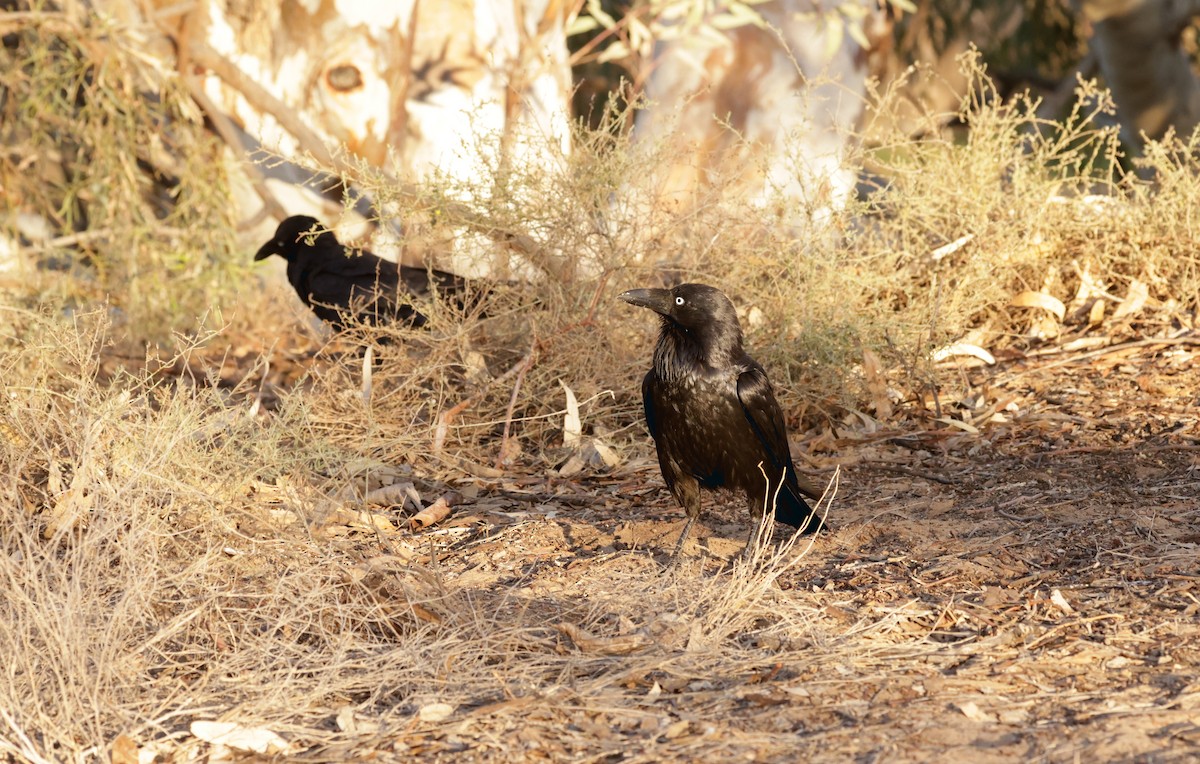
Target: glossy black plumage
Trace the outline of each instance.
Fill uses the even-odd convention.
[[[782,412],[763,368],[743,350],[741,329],[732,302],[719,290],[703,284],[683,284],[671,289],[636,289],[619,296],[632,305],[649,308],[661,315],[661,329],[650,369],[643,379],[642,392],[648,428],[656,444],[660,467],[667,486],[689,517],[674,551],[679,552],[700,509],[700,489],[725,489],[745,494],[753,514],[760,517],[770,501],[774,501],[775,519],[810,533],[821,525],[801,494],[817,499],[820,492],[797,475],[791,458]]]
[[[255,260],[262,260],[274,254],[286,259],[288,280],[302,301],[320,318],[337,330],[345,329],[350,319],[372,325],[392,322],[420,328],[428,319],[408,302],[411,298],[427,296],[435,289],[441,294],[461,296],[467,290],[467,282],[460,277],[443,271],[399,265],[367,251],[345,247],[313,217],[293,216],[282,221],[273,237],[256,252]]]

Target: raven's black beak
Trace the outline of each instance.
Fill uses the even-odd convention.
[[[672,293],[665,289],[633,289],[619,295],[620,299],[634,306],[648,308],[664,316],[670,315],[674,304]]]
[[[254,261],[260,261],[274,254],[282,254],[275,240],[272,239],[259,248],[254,258]]]

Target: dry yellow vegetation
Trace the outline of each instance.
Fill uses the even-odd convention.
[[[714,188],[685,220],[659,208],[593,221],[656,161],[601,132],[582,134],[570,169],[557,175],[520,167],[488,182],[470,225],[540,234],[548,249],[586,259],[498,293],[485,316],[458,325],[435,313],[430,332],[405,332],[365,367],[355,347],[315,335],[287,291],[246,283],[252,243],[236,240],[217,145],[190,119],[184,94],[142,97],[137,59],[112,49],[100,77],[85,43],[61,36],[0,74],[15,120],[3,120],[5,214],[39,213],[59,227],[55,238],[22,248],[19,268],[2,276],[0,469],[0,752],[17,761],[179,761],[233,751],[302,755],[308,761],[453,757],[465,760],[1056,760],[1186,756],[1198,739],[1195,450],[1196,170],[1190,145],[1151,145],[1143,165],[1152,182],[1121,173],[1115,134],[1092,119],[1105,101],[1088,87],[1067,124],[1039,124],[1023,102],[997,102],[976,62],[957,137],[937,128],[921,139],[897,135],[866,153],[886,186],[836,217],[829,235],[804,241]],[[832,529],[813,540],[767,542],[748,560],[736,560],[747,520],[739,503],[710,502],[682,568],[663,576],[660,563],[682,521],[662,487],[640,419],[638,382],[647,363],[653,327],[613,296],[661,277],[664,262],[675,277],[719,283],[745,311],[749,346],[771,371],[790,419],[798,465],[832,485],[824,504]],[[388,184],[365,170],[351,181],[388,203]],[[577,399],[579,431],[571,433],[564,383]],[[144,172],[171,159],[173,186]],[[451,511],[412,517],[442,496]],[[425,204],[435,211],[448,190],[429,187]],[[156,137],[171,137],[170,150],[146,156]]]

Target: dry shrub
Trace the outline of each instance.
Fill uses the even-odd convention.
[[[1156,188],[1123,173],[1116,130],[1100,124],[1112,104],[1091,85],[1082,85],[1074,112],[1062,123],[1046,122],[1025,97],[1001,102],[975,55],[961,61],[972,85],[959,114],[930,116],[931,132],[919,139],[876,131],[887,144],[864,152],[885,182],[875,193],[832,214],[826,226],[807,233],[777,226],[777,208],[758,208],[722,193],[720,178],[697,192],[686,211],[652,202],[656,169],[670,164],[662,146],[630,145],[612,138],[614,131],[583,132],[564,168],[498,167],[475,184],[444,188],[432,182],[421,199],[397,195],[386,179],[365,170],[353,180],[389,208],[404,208],[463,236],[491,237],[493,251],[503,250],[506,236],[530,231],[563,266],[542,268],[534,285],[506,291],[499,310],[476,326],[446,325],[446,336],[415,340],[442,350],[397,364],[411,395],[395,394],[369,418],[381,438],[413,454],[431,440],[437,417],[473,390],[445,382],[472,349],[484,353],[493,379],[533,352],[529,372],[488,389],[456,423],[454,448],[483,463],[506,462],[497,439],[506,429],[530,452],[526,466],[553,466],[554,455],[539,453],[556,442],[562,406],[560,380],[585,399],[612,391],[594,402],[589,421],[611,431],[635,425],[638,408],[637,376],[647,362],[655,331],[653,317],[617,302],[614,295],[632,286],[693,280],[714,283],[729,293],[742,312],[750,350],[767,364],[790,411],[831,413],[864,405],[865,391],[859,367],[866,349],[888,360],[892,385],[907,397],[938,383],[930,351],[965,336],[993,350],[1037,344],[1029,310],[1008,305],[1023,291],[1045,291],[1070,305],[1084,271],[1109,288],[1109,299],[1119,301],[1134,278],[1155,284],[1154,305],[1190,303],[1195,284],[1190,257],[1158,256],[1189,233],[1187,205],[1193,179],[1183,149],[1151,148],[1148,161],[1159,177]],[[442,202],[455,196],[473,199],[469,220]],[[936,250],[965,236],[969,242],[944,257]],[[952,115],[965,128],[950,132],[939,125]],[[1080,315],[1070,315],[1061,331],[1077,330]],[[339,409],[329,420],[344,423],[350,412]],[[899,124],[881,113],[880,125]],[[347,436],[362,439],[352,423]],[[885,96],[876,109],[891,108]]]
[[[60,12],[38,4],[26,14],[5,14],[5,44],[0,50],[0,181],[0,235],[27,245],[21,256],[34,255],[33,262],[19,262],[21,282],[8,290],[29,303],[40,301],[84,308],[106,300],[120,324],[127,324],[138,340],[167,341],[173,331],[190,331],[202,316],[219,311],[246,269],[234,235],[236,212],[229,203],[229,186],[220,157],[224,148],[206,131],[200,114],[176,76],[146,54],[145,31],[88,13]],[[38,217],[45,225],[27,225]]]
[[[428,182],[415,195],[379,173],[359,166],[349,179],[385,209],[395,209],[451,236],[473,237],[488,258],[507,250],[509,237],[532,233],[542,246],[533,281],[496,286],[485,314],[465,321],[433,306],[431,332],[394,332],[395,343],[381,351],[370,404],[362,403],[362,369],[355,356],[322,372],[304,402],[321,434],[342,447],[384,461],[423,462],[423,470],[448,477],[461,474],[460,458],[490,467],[539,472],[561,464],[562,382],[584,401],[584,425],[620,444],[643,444],[638,383],[656,332],[654,317],[615,300],[628,287],[697,279],[727,290],[743,314],[748,347],[769,369],[786,407],[807,425],[820,427],[842,408],[863,408],[867,397],[861,367],[864,349],[881,355],[891,387],[909,400],[940,383],[930,351],[964,337],[995,351],[1043,343],[1030,309],[1009,304],[1022,291],[1044,291],[1069,305],[1060,333],[1086,331],[1089,303],[1072,304],[1084,274],[1108,290],[1103,299],[1116,306],[1136,279],[1151,284],[1151,305],[1124,330],[1138,331],[1193,308],[1196,281],[1191,204],[1196,182],[1187,145],[1152,144],[1143,163],[1154,184],[1124,173],[1116,130],[1103,124],[1112,104],[1090,84],[1081,85],[1075,109],[1063,123],[1043,121],[1029,99],[1000,100],[975,55],[961,61],[972,86],[957,115],[929,115],[929,132],[919,139],[888,132],[887,95],[877,104],[882,144],[863,151],[885,183],[871,195],[831,215],[826,228],[807,233],[777,226],[777,208],[756,208],[723,193],[719,179],[696,194],[686,211],[653,202],[657,168],[670,165],[664,145],[628,145],[616,128],[628,114],[611,114],[600,130],[579,132],[572,156],[557,168],[498,165],[473,184]],[[970,241],[944,257],[937,249],[966,237]],[[471,198],[469,214],[447,199]],[[964,127],[941,129],[950,117]],[[428,460],[435,441],[445,450]],[[898,407],[901,419],[914,409]]]
[[[1136,163],[1138,173],[1127,174],[1109,97],[1092,83],[1080,83],[1073,110],[1063,122],[1050,122],[1036,116],[1037,103],[1023,97],[1001,102],[974,53],[961,60],[971,85],[957,118],[964,128],[915,140],[898,135],[871,156],[887,185],[871,197],[874,224],[866,226],[850,243],[854,251],[873,258],[879,279],[864,277],[875,310],[884,310],[890,337],[909,336],[913,355],[972,332],[976,341],[994,349],[1029,348],[1063,333],[1087,330],[1086,314],[1070,314],[1048,337],[1030,332],[1033,315],[1008,303],[1021,291],[1042,291],[1077,309],[1091,304],[1071,305],[1085,276],[1102,286],[1112,308],[1126,296],[1134,279],[1150,283],[1151,300],[1147,311],[1128,320],[1144,330],[1175,318],[1180,308],[1194,311],[1197,282],[1191,250],[1195,232],[1192,209],[1197,183],[1194,161],[1194,138],[1181,142],[1172,137],[1150,146]],[[966,235],[971,241],[940,260],[932,255],[939,248]]]

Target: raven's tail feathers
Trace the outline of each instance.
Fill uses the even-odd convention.
[[[796,485],[786,479],[776,492],[769,499],[775,499],[776,520],[799,529],[803,533],[813,533],[820,529],[822,521],[809,504],[802,498]],[[772,490],[777,486],[771,486]]]

